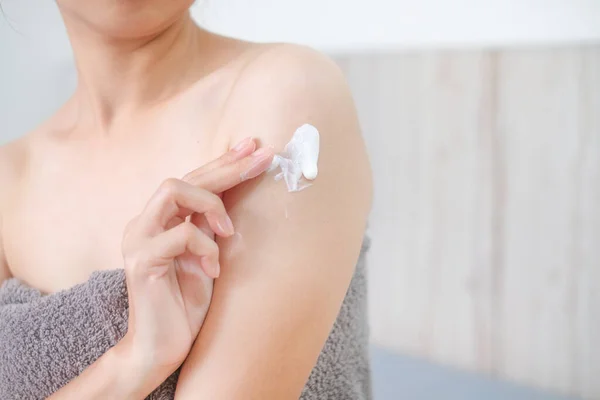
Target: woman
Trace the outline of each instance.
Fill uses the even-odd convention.
[[[196,26],[189,15],[190,0],[91,1],[57,0],[76,58],[80,81],[74,95],[51,119],[23,138],[0,148],[0,282],[7,280],[56,296],[86,283],[93,271],[125,270],[129,308],[126,333],[84,369],[52,395],[51,399],[94,398],[128,399],[146,397],[177,370],[175,399],[278,399],[330,397],[367,398],[368,382],[358,386],[343,374],[345,363],[358,363],[355,369],[366,375],[365,360],[355,361],[366,343],[337,343],[334,326],[355,270],[371,200],[370,171],[351,96],[340,72],[331,61],[309,49],[294,45],[249,43],[212,34]],[[281,151],[296,128],[306,122],[317,127],[321,135],[319,174],[311,187],[291,194],[266,171],[275,151]],[[362,322],[339,327],[340,331],[363,329]],[[329,359],[323,347],[326,341],[334,353]],[[19,380],[5,371],[6,380]],[[27,394],[27,381],[18,385]]]

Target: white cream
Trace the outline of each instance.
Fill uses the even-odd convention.
[[[312,180],[316,179],[318,172],[319,143],[320,139],[318,130],[313,126],[309,124],[304,124],[296,130],[290,142],[285,146],[284,151],[279,154],[275,155],[269,171],[279,168],[282,170],[275,177],[276,180],[284,179],[289,192],[296,192],[312,185],[304,180]]]

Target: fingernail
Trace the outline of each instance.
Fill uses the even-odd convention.
[[[252,141],[252,137],[247,137],[233,147],[232,150],[236,152],[239,152],[246,148],[250,143]]]
[[[221,217],[217,220],[217,224],[222,233],[229,236],[234,234],[235,232],[233,224],[230,218],[226,213],[225,215]]]
[[[246,180],[251,179],[259,175],[267,169],[271,165],[264,162],[269,159],[273,156],[272,150],[265,148],[261,148],[254,152],[250,156],[253,160],[251,165],[246,171],[241,174],[241,178],[243,181]]]

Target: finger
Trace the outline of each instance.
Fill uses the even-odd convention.
[[[219,194],[247,180],[252,179],[263,173],[270,167],[274,154],[273,150],[269,148],[261,148],[253,153],[249,156],[242,159],[207,172],[203,174],[196,175],[190,178],[189,183],[195,186],[201,187],[213,193]]]
[[[256,148],[256,144],[253,138],[248,137],[237,144],[231,149],[220,157],[190,172],[181,179],[188,182],[196,176],[201,175],[220,167],[242,159],[253,153]]]
[[[165,226],[165,230],[167,230],[171,229],[184,222],[185,222],[185,218],[178,215],[178,216],[173,217]],[[199,215],[204,215],[202,214],[196,214]]]
[[[143,211],[140,219],[145,233],[150,235],[154,235],[174,225],[170,222],[175,218],[185,219],[189,215],[193,213],[205,214],[212,230],[221,236],[231,236],[234,232],[233,224],[227,213],[220,197],[211,192],[180,180],[171,178],[164,181],[149,201]]]
[[[201,214],[193,213],[190,218],[190,222],[200,229],[206,234],[210,237],[214,237],[214,233],[210,227],[209,223],[205,215]]]
[[[185,255],[180,257],[175,269],[178,283],[185,305],[188,321],[193,332],[197,332],[200,328],[206,316],[211,300],[213,289],[213,278],[206,274],[203,269],[199,267],[201,265],[200,258],[187,252]]]
[[[220,272],[219,257],[219,249],[217,244],[199,229],[189,222],[184,222],[179,225],[152,238],[150,242],[150,248],[153,253],[153,258],[162,264],[167,263],[174,258],[182,255],[187,251],[201,259],[201,267],[207,275],[214,278],[218,277]]]

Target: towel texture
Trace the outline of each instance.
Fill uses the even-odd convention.
[[[95,271],[88,281],[65,291],[46,296],[16,279],[7,280],[0,288],[0,400],[31,400],[44,399],[72,380],[122,338],[127,330],[128,307],[127,292],[123,270]],[[368,245],[368,238],[364,243],[354,276],[335,324],[305,387],[301,396],[301,400],[326,399],[357,400],[371,399],[370,375],[368,359],[368,332],[366,314],[366,284],[365,255]],[[179,372],[178,370],[146,398],[152,400],[173,400]]]

